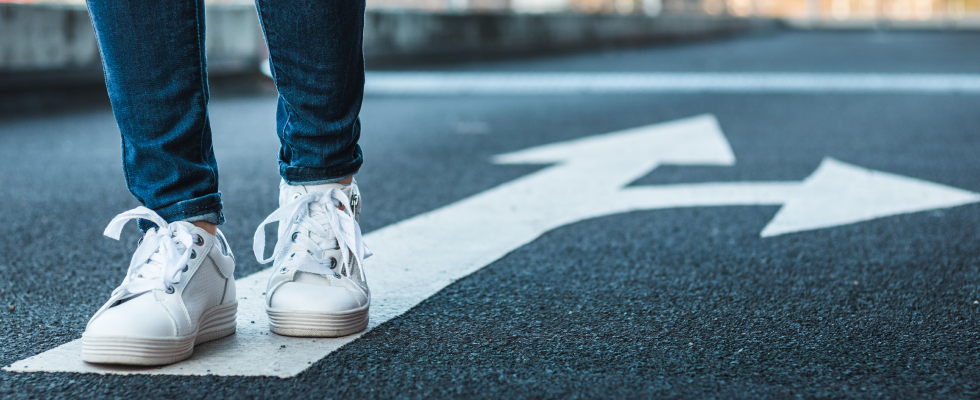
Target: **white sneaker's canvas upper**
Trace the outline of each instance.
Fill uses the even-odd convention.
[[[285,334],[294,334],[279,329],[284,321],[304,313],[313,313],[302,318],[312,319],[334,318],[334,314],[362,313],[365,322],[370,299],[370,293],[362,266],[363,260],[371,254],[364,244],[357,220],[360,210],[360,195],[355,182],[349,185],[333,184],[290,186],[283,181],[280,185],[280,208],[271,214],[257,229],[254,244],[255,255],[261,263],[273,261],[274,270],[268,283],[266,301],[274,331]],[[264,258],[265,237],[264,226],[275,221],[279,223],[277,244],[271,257]],[[304,336],[337,336],[348,329],[335,329],[312,323],[301,330]],[[315,334],[318,329],[322,334]]]
[[[232,334],[235,328],[234,317],[237,306],[234,277],[235,261],[223,234],[212,235],[188,222],[167,223],[154,212],[143,206],[117,216],[104,231],[107,236],[118,239],[123,226],[131,219],[147,219],[157,224],[158,228],[152,229],[144,235],[132,259],[126,276],[121,285],[114,290],[110,298],[91,318],[83,335],[83,355],[87,361],[144,364],[155,364],[173,362],[189,356],[194,343],[205,341],[199,335],[210,335],[205,339],[210,340]],[[137,341],[126,344],[127,340]]]

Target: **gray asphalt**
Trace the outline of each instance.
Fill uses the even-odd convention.
[[[774,398],[805,397],[980,398],[980,204],[951,209],[896,216],[858,224],[769,238],[758,237],[778,207],[718,207],[639,212],[590,220],[557,229],[453,285],[291,378],[101,376],[76,374],[0,374],[0,398],[445,398]],[[899,94],[631,94],[562,96],[368,97],[363,110],[365,165],[358,177],[366,203],[361,226],[368,232],[473,195],[526,174],[539,167],[491,165],[489,156],[542,144],[707,113],[716,114],[739,162],[733,167],[660,167],[634,184],[722,181],[799,180],[811,174],[823,157],[980,192],[980,95]],[[123,277],[138,231],[128,226],[122,244],[100,236],[111,217],[137,205],[125,189],[120,163],[118,132],[107,104],[97,102],[78,109],[0,116],[0,339],[0,366],[79,338],[87,320]],[[714,41],[490,63],[443,66],[433,69],[497,71],[624,71],[931,72],[980,73],[980,34],[859,32],[825,33],[779,33]],[[212,101],[212,120],[228,222],[223,228],[238,256],[238,277],[263,269],[250,254],[253,229],[276,205],[277,174],[273,92],[219,95]]]

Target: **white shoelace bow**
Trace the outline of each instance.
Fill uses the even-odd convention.
[[[166,290],[179,282],[183,267],[188,263],[191,252],[190,245],[193,240],[192,235],[186,227],[180,224],[169,224],[154,211],[142,206],[118,215],[112,220],[104,231],[104,235],[114,239],[119,240],[122,229],[128,221],[136,219],[146,219],[156,224],[158,228],[146,232],[140,245],[134,254],[125,278],[120,286],[113,291],[113,296],[124,291],[133,294],[137,294],[156,289]]]
[[[327,238],[328,228],[333,232],[339,248],[344,255],[339,261],[339,266],[349,271],[347,254],[352,254],[358,265],[363,266],[363,260],[373,255],[363,242],[360,228],[354,218],[354,212],[346,195],[339,189],[334,188],[325,193],[321,192],[307,193],[278,208],[259,225],[255,233],[253,243],[253,251],[258,262],[264,264],[276,259],[286,251],[288,245],[293,242],[292,235],[298,227],[302,227],[322,237]],[[265,247],[265,226],[275,222],[287,222],[286,229],[282,229],[273,253],[269,258],[263,258]],[[295,242],[310,250],[310,257],[320,265],[329,264],[328,258],[324,256],[320,245],[304,235],[300,235],[295,238]],[[323,268],[307,268],[301,264],[296,269],[319,274],[333,273]],[[311,207],[317,207],[318,214],[325,218],[328,226],[325,226],[311,216]]]

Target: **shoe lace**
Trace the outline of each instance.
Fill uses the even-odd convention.
[[[132,258],[126,276],[121,285],[113,291],[113,295],[125,291],[133,294],[137,294],[156,289],[171,291],[173,285],[179,283],[184,267],[189,261],[191,252],[185,243],[191,243],[194,238],[186,226],[179,224],[169,224],[154,211],[142,206],[117,215],[104,230],[104,235],[114,239],[119,240],[122,229],[128,221],[136,219],[146,219],[156,224],[157,228],[147,231]]]
[[[332,249],[339,249],[344,256],[337,260],[342,271],[350,271],[350,257],[361,266],[364,259],[373,255],[363,242],[359,225],[355,220],[353,210],[345,193],[339,189],[334,188],[326,192],[314,192],[301,195],[271,213],[257,228],[253,240],[253,251],[258,262],[264,264],[277,259],[288,250],[294,253],[305,250],[319,267],[310,268],[304,264],[298,265],[297,269],[318,274],[331,273],[321,267],[325,264],[330,265],[329,269],[334,270],[338,265],[332,265],[331,257],[325,255],[322,245],[335,239],[336,246]],[[272,255],[268,258],[263,258],[265,251],[265,226],[275,222],[283,222],[287,224],[281,231]],[[322,240],[314,240],[308,235],[295,234],[303,230],[318,235]]]

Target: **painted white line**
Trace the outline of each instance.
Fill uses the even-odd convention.
[[[497,164],[555,164],[547,168],[444,207],[383,228],[364,237],[377,254],[365,263],[373,297],[370,329],[405,312],[448,285],[493,262],[555,228],[591,218],[632,211],[682,207],[744,205],[784,205],[762,233],[763,237],[848,224],[881,217],[980,202],[980,194],[901,176],[868,170],[827,158],[811,176],[801,182],[747,182],[625,187],[661,164],[732,166],[736,160],[714,117],[707,115],[532,148],[495,157]],[[360,334],[337,339],[307,339],[282,337],[269,333],[262,298],[270,268],[237,281],[240,301],[237,335],[197,347],[192,359],[169,366],[148,369],[95,366],[82,362],[79,340],[13,364],[4,370],[22,372],[37,371],[195,375],[244,375],[293,376],[345,344],[357,339]]]
[[[687,184],[624,188],[616,202],[628,210],[640,210],[687,207],[747,205],[783,205],[760,234],[761,238],[851,224],[889,216],[958,206],[980,201],[980,194],[912,178],[863,168],[826,158],[812,174],[801,182],[750,182]]]
[[[805,93],[843,92],[850,93],[901,92],[946,94],[955,93],[980,94],[980,74],[887,74],[865,73],[587,73],[521,72],[517,73],[473,72],[369,72],[366,76],[365,93],[371,95],[467,95],[472,94],[493,95],[583,94],[668,92]]]

